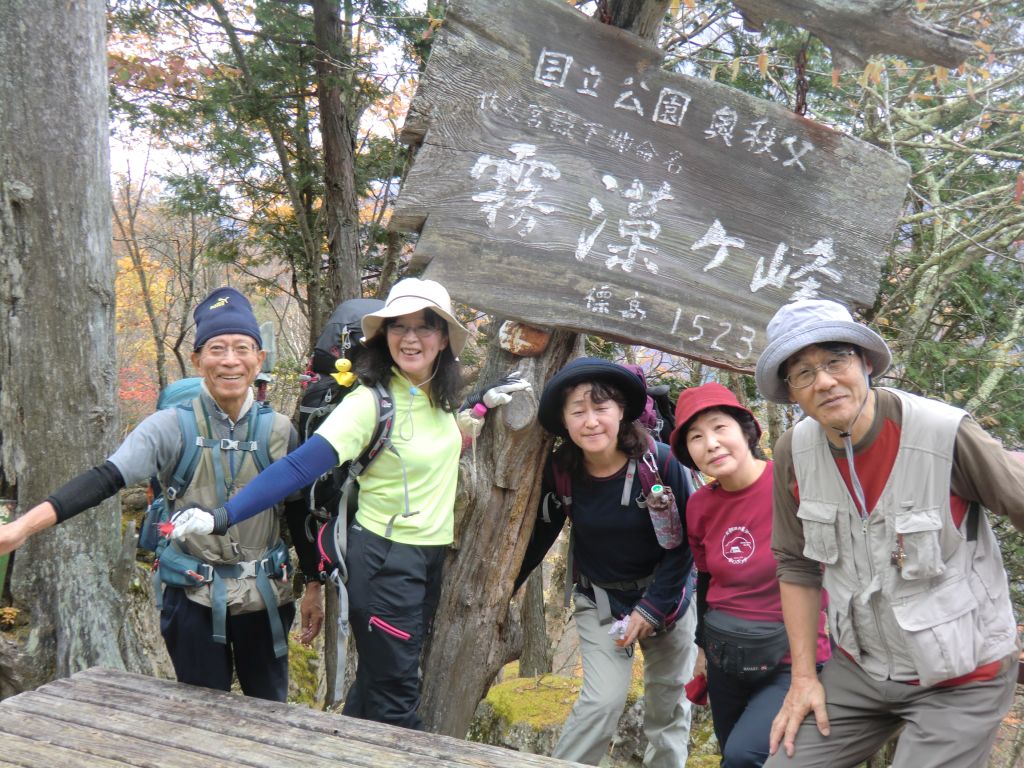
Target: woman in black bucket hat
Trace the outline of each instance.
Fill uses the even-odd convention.
[[[654,443],[636,421],[646,405],[646,386],[639,376],[619,365],[599,358],[580,358],[569,363],[550,380],[541,396],[538,417],[545,429],[563,439],[545,467],[540,515],[516,584],[521,584],[542,559],[569,516],[573,522],[569,572],[574,584],[574,609],[583,665],[583,687],[553,753],[554,757],[596,765],[609,748],[630,687],[633,644],[639,642],[644,656],[646,767],[681,766],[686,762],[691,708],[683,693],[694,659],[691,569],[693,559],[685,540],[673,548],[663,547],[648,509],[638,465],[646,456],[676,500],[675,514],[680,516],[689,492],[686,475],[665,444]]]

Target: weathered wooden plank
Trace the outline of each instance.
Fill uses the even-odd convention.
[[[122,712],[96,703],[56,695],[54,691],[40,689],[13,697],[3,705],[13,711],[36,717],[45,717],[60,723],[55,740],[65,738],[65,732],[102,734],[98,739],[95,734],[90,749],[98,755],[112,758],[119,754],[128,754],[133,765],[171,766],[194,766],[198,760],[204,763],[211,761],[225,765],[318,767],[331,768],[333,762],[305,754],[297,754],[270,744],[234,735],[235,727],[225,732],[222,720],[216,728],[209,723],[209,715],[203,707],[190,709],[190,724],[179,726],[164,723],[145,714],[152,702],[142,699],[137,700],[137,712]],[[237,718],[237,727],[244,730],[243,719]]]
[[[225,711],[239,722],[262,723],[267,729],[285,727],[301,729],[313,738],[319,735],[341,737],[342,743],[370,745],[381,750],[394,750],[410,756],[421,766],[435,760],[453,768],[468,766],[476,768],[550,768],[577,764],[543,756],[516,752],[499,747],[464,741],[450,737],[398,728],[379,723],[311,710],[304,707],[259,700],[176,683],[112,669],[93,668],[41,687],[38,692],[60,691],[60,695],[79,696],[74,691],[80,683],[96,684],[96,690],[123,691],[137,695],[142,702],[158,701],[185,711]],[[0,703],[0,711],[7,702]]]
[[[0,741],[0,766],[17,766],[23,768],[40,768],[40,766],[60,766],[60,768],[76,768],[81,765],[91,768],[124,768],[128,763],[100,758],[55,745],[46,741],[28,738],[11,733],[4,728],[4,713],[0,709],[0,731],[3,735]]]
[[[130,720],[138,721],[149,738],[159,743],[166,743],[162,733],[169,730],[179,732],[186,740],[197,725],[204,731],[227,734],[245,742],[247,751],[259,750],[261,755],[273,749],[285,750],[293,759],[310,764],[327,764],[357,768],[443,768],[466,764],[450,758],[437,759],[384,747],[364,738],[356,739],[331,731],[316,732],[278,717],[269,718],[269,722],[240,714],[235,706],[224,706],[221,702],[198,708],[202,714],[198,716],[195,702],[187,708],[181,702],[164,697],[144,696],[134,691],[116,688],[106,682],[78,679],[47,687],[46,693],[89,706],[127,714]],[[230,697],[230,705],[235,704],[241,697]],[[147,711],[139,713],[143,705]]]
[[[589,20],[559,0],[521,0],[515,12],[487,0],[461,0],[451,5],[409,114],[404,139],[422,145],[397,203],[393,226],[421,231],[415,258],[459,300],[500,315],[642,343],[737,370],[750,370],[764,344],[764,326],[780,305],[797,297],[824,296],[858,307],[872,303],[877,292],[882,255],[892,235],[910,168],[885,152],[722,84],[661,71],[661,53],[621,30]]]
[[[954,69],[978,49],[975,40],[952,30],[938,25],[919,16],[910,0],[859,0],[855,2],[835,2],[831,0],[805,0],[795,3],[784,0],[735,0],[735,5],[743,14],[746,27],[760,30],[766,20],[781,19],[815,34],[832,51],[834,68],[862,68],[871,57],[879,54],[912,58]]]
[[[31,694],[26,693],[6,700],[0,706],[0,733],[13,735],[54,745],[62,755],[69,751],[80,754],[82,759],[77,759],[70,764],[89,765],[94,758],[145,768],[194,768],[201,754],[203,765],[227,768],[236,765],[260,765],[237,757],[233,759],[204,755],[201,749],[190,751],[167,749],[155,754],[152,742],[108,731],[102,727],[87,726],[58,717],[50,717],[47,713],[15,706],[15,702]],[[51,765],[50,759],[45,759],[40,765]]]

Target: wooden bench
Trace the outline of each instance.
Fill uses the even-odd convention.
[[[156,768],[234,766],[357,768],[551,768],[578,764],[312,710],[305,707],[260,700],[109,669],[93,668],[0,702],[0,765],[102,768],[106,766],[152,766]]]

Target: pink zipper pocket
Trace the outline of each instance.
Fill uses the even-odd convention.
[[[369,626],[371,630],[375,627],[399,639],[408,641],[412,635],[404,631],[393,626],[376,616],[371,616],[369,620]]]

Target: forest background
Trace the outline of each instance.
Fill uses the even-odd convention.
[[[446,2],[222,0],[109,0],[107,12],[109,91],[115,155],[128,161],[114,170],[112,209],[116,279],[118,393],[122,433],[152,410],[160,387],[188,373],[190,308],[212,287],[229,281],[250,294],[262,319],[277,323],[278,354],[271,400],[288,412],[298,395],[298,378],[322,323],[339,300],[357,295],[383,295],[403,271],[416,238],[387,230],[389,212],[414,153],[398,141],[403,115],[446,9]],[[859,61],[837,55],[813,35],[786,23],[769,21],[758,31],[747,30],[733,3],[668,1],[657,35],[670,69],[733,86],[884,149],[908,162],[913,170],[900,223],[886,253],[881,292],[863,318],[883,331],[898,363],[882,382],[965,407],[1009,448],[1024,447],[1024,373],[1021,362],[1024,315],[1024,98],[1024,5],[1020,2],[912,2],[918,15],[973,40],[971,55],[955,70],[890,54]],[[751,377],[720,372],[681,358],[588,337],[579,341],[593,354],[636,361],[675,390],[716,378],[733,388],[767,426],[769,448],[796,415],[758,400]],[[495,320],[464,306],[464,318],[478,330],[464,363],[484,376],[502,367],[494,345]],[[1019,611],[1024,607],[1024,539],[1003,522],[996,522]],[[523,636],[502,637],[484,667],[522,650]],[[461,713],[446,713],[432,721],[437,730],[458,730]],[[616,3],[572,3],[588,13],[606,14]],[[424,704],[445,709],[431,699],[429,679]]]

